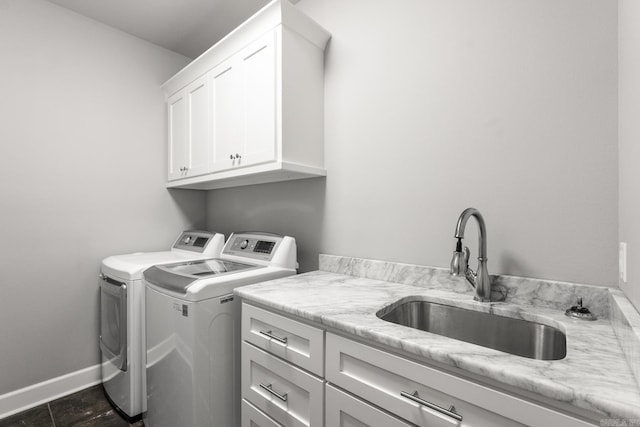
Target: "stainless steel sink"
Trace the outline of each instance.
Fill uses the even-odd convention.
[[[538,323],[470,310],[421,300],[422,301],[408,301],[390,309],[383,309],[376,315],[383,320],[489,348],[528,358],[546,360],[556,360],[563,359],[566,355],[566,335],[556,328]]]

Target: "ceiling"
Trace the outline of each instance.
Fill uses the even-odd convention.
[[[48,0],[51,2],[150,42],[191,58],[197,57],[254,13],[267,4],[270,0],[102,0]]]

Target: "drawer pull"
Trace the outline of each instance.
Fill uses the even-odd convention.
[[[463,417],[455,412],[455,408],[452,404],[448,410],[444,408],[429,402],[419,397],[417,389],[413,394],[408,393],[404,391],[399,392],[401,396],[413,401],[414,402],[427,407],[438,412],[453,418],[459,422],[463,421]]]
[[[273,384],[265,385],[261,383],[260,382],[259,386],[274,396],[281,400],[285,402],[288,400],[287,393],[283,394],[281,394],[273,390],[272,385]]]
[[[260,330],[259,333],[277,341],[281,343],[286,345],[288,340],[287,337],[282,338],[275,335],[274,336],[271,330],[267,331]]]

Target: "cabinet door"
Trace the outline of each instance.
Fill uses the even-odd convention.
[[[184,89],[169,98],[167,102],[168,108],[168,180],[171,181],[183,177],[185,167],[187,163],[187,103]]]
[[[210,115],[210,99],[208,74],[191,83],[186,89],[187,107],[187,158],[185,176],[194,176],[203,174],[209,172],[209,150],[212,143],[210,136],[210,129],[209,125]]]
[[[240,52],[239,56],[242,72],[242,87],[244,111],[242,121],[242,141],[240,166],[252,165],[276,160],[277,139],[276,130],[276,91],[277,85],[275,37],[276,32],[270,32]]]
[[[326,404],[325,415],[325,425],[333,427],[411,427],[412,425],[407,423],[380,410],[328,384],[325,386],[325,400]]]
[[[210,72],[212,85],[212,99],[213,109],[212,113],[213,129],[213,152],[212,171],[220,171],[229,169],[237,165],[242,157],[241,150],[242,87],[242,76],[237,57],[233,57],[229,60],[224,62]]]

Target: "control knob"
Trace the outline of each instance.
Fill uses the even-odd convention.
[[[242,250],[246,249],[249,243],[249,241],[247,240],[243,240],[240,245],[240,249],[242,249]]]

